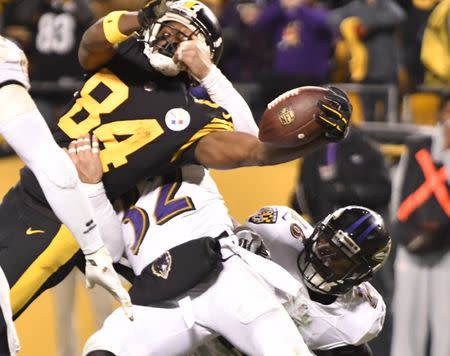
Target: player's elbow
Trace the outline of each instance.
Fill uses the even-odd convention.
[[[95,69],[95,68],[93,64],[93,58],[94,56],[89,49],[89,33],[85,32],[80,43],[78,51],[78,59],[79,63],[83,69],[87,70],[91,70]]]
[[[86,50],[80,46],[78,53],[78,57],[79,63],[83,69],[87,70],[91,70],[93,68],[90,68],[89,63],[89,58],[88,54]]]
[[[115,48],[105,39],[102,26],[98,23],[89,28],[83,35],[78,51],[78,60],[83,69],[88,70],[94,70],[105,64],[113,57],[116,52]]]
[[[85,67],[89,64],[88,63],[90,56],[89,49],[92,36],[93,29],[95,25],[89,28],[83,33],[78,49],[78,59],[81,66],[85,69],[88,69]]]

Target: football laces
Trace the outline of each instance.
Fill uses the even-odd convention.
[[[282,94],[276,98],[267,105],[268,109],[271,109],[287,98],[295,96],[299,94],[300,88],[296,88],[291,90],[290,90]]]

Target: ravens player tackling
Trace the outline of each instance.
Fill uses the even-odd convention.
[[[383,298],[368,281],[379,271],[389,256],[391,245],[391,239],[381,216],[372,210],[359,206],[346,206],[335,211],[313,227],[301,216],[287,206],[266,206],[248,218],[246,222],[235,230],[241,246],[257,254],[270,259],[284,268],[303,285],[299,292],[294,298],[287,298],[283,301],[286,309],[295,322],[306,344],[318,355],[338,355],[371,356],[372,352],[366,343],[378,335],[383,326],[386,308]],[[226,351],[226,344],[215,340],[203,346],[189,356],[212,355],[236,355],[236,352]]]
[[[103,166],[105,188],[109,198],[114,199],[132,190],[139,181],[170,172],[183,165],[193,163],[215,168],[227,169],[243,166],[277,164],[300,157],[316,147],[345,137],[352,108],[344,92],[331,87],[325,101],[318,104],[323,113],[316,118],[325,128],[325,135],[312,143],[296,149],[275,149],[264,144],[255,137],[257,130],[248,107],[232,86],[214,65],[219,59],[222,43],[218,21],[209,9],[198,1],[179,1],[167,6],[163,0],[151,1],[138,12],[112,12],[89,28],[84,35],[79,51],[80,64],[88,71],[84,85],[76,94],[66,113],[60,118],[54,136],[60,146],[65,147],[82,135],[93,134],[99,139],[99,146],[91,148],[99,151]],[[63,279],[73,267],[83,263],[78,245],[51,209],[32,171],[26,166],[21,172],[20,182],[6,195],[0,207],[1,264],[10,285],[13,314],[16,318],[37,296]],[[189,84],[198,80],[206,89],[215,102],[194,99],[189,93]],[[32,239],[25,233],[30,226],[40,234],[39,239]],[[80,150],[91,149],[89,138],[86,145],[79,145]]]
[[[232,223],[220,194],[206,169],[197,165],[185,165],[176,175],[157,178],[147,185],[137,203],[123,214],[122,227],[106,198],[101,180],[101,163],[97,155],[82,152],[70,156],[82,173],[80,177],[87,185],[99,226],[110,231],[105,242],[114,255],[126,256],[137,277],[130,292],[134,305],[136,320],[130,323],[118,310],[106,320],[104,325],[86,344],[84,354],[91,356],[110,355],[169,355],[182,354],[217,333],[223,335],[238,348],[249,355],[284,355],[311,354],[302,344],[302,340],[313,350],[333,350],[333,355],[371,355],[364,343],[375,337],[382,328],[385,314],[385,305],[381,296],[367,281],[380,269],[389,255],[391,240],[380,215],[364,207],[348,206],[335,211],[314,227],[290,208],[282,206],[267,206],[248,218],[245,224],[232,231]],[[221,247],[221,269],[214,269],[217,279],[198,278],[196,272],[213,254],[201,255],[192,243],[211,238],[205,236],[218,237]],[[215,345],[208,349],[207,355],[223,355]],[[262,287],[256,274],[277,292]],[[245,251],[242,247],[266,258],[271,255],[271,261]],[[194,282],[187,287],[185,281],[190,279]],[[285,318],[288,314],[296,324]]]

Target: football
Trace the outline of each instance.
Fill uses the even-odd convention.
[[[263,142],[271,144],[278,147],[294,147],[301,146],[312,141],[323,133],[323,127],[316,121],[314,117],[320,110],[317,104],[318,100],[324,98],[328,91],[326,88],[314,86],[304,86],[285,92],[269,103],[261,118],[259,125],[259,139]]]

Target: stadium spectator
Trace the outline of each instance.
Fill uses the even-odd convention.
[[[412,91],[418,85],[423,83],[424,79],[424,67],[420,59],[420,53],[423,35],[428,17],[436,4],[440,0],[421,1],[401,0],[399,2],[405,10],[407,17],[405,22],[402,27],[401,33],[402,55],[402,63],[404,66],[406,77],[405,79],[400,76],[400,80],[405,80],[406,82],[405,88]]]
[[[334,39],[332,31],[329,25],[328,10],[315,5],[315,1],[289,0],[272,1],[266,6],[254,26],[268,42],[272,41],[274,48],[272,71],[264,77],[262,85],[262,101],[266,103],[278,95],[287,90],[304,85],[320,85],[328,82],[331,68],[331,60],[333,52]]]
[[[339,30],[347,45],[351,55],[350,68],[350,74],[352,82],[367,84],[388,84],[397,85],[398,65],[398,45],[396,41],[396,30],[406,16],[401,7],[394,0],[354,0],[345,6],[331,11],[331,22],[336,30]],[[375,93],[361,93],[365,119],[369,121],[385,119],[387,100],[387,92]],[[375,110],[378,101],[384,105],[383,110]]]
[[[267,73],[271,65],[272,55],[272,47],[266,36],[262,35],[260,30],[254,27],[265,5],[265,1],[261,0],[253,1],[249,0],[245,0],[237,2],[234,0],[228,3],[225,8],[220,21],[223,28],[224,38],[224,52],[221,61],[221,66],[230,80],[241,82],[255,82],[260,80],[262,74]]]
[[[421,60],[425,67],[425,79],[424,84],[432,86],[446,86],[450,85],[450,51],[449,40],[450,0],[443,0],[437,5],[429,16],[423,36],[421,52]]]
[[[353,204],[360,205],[364,203],[367,207],[378,212],[386,210],[390,200],[391,184],[388,167],[385,159],[376,142],[372,140],[360,129],[353,125],[346,139],[338,143],[331,143],[313,152],[304,158],[300,167],[296,193],[293,199],[294,207],[299,211],[310,216],[313,222],[317,222],[324,218],[331,211],[343,206]]]
[[[450,158],[450,96],[443,97],[437,125],[433,136],[417,135],[407,138],[407,150],[402,156],[396,177],[392,205],[395,212],[392,235],[399,243],[394,269],[395,273],[395,284],[393,304],[394,322],[391,356],[413,355],[418,356],[450,356],[450,340],[448,330],[450,319],[450,307],[448,301],[450,290],[449,272],[450,268]]]

